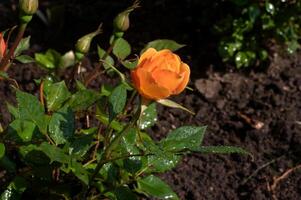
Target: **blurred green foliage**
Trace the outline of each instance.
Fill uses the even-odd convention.
[[[267,42],[271,42],[285,46],[287,52],[291,54],[297,50],[300,46],[298,40],[300,39],[301,7],[301,1],[279,0],[272,1],[266,0],[257,1],[245,0],[231,0],[231,5],[234,12],[229,13],[214,26],[214,32],[219,35],[220,39],[218,51],[224,62],[234,62],[237,68],[253,66],[259,61],[265,61],[268,59]]]

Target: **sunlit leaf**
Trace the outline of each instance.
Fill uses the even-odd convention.
[[[172,151],[180,151],[184,149],[189,149],[193,148],[198,147],[200,146],[203,140],[203,138],[205,134],[206,127],[205,127],[184,126],[170,132],[166,138],[160,141],[160,143],[165,150]]]
[[[115,42],[115,44],[113,48],[113,54],[118,58],[121,60],[123,60],[128,56],[130,55],[131,51],[131,47],[129,43],[124,39],[122,38],[118,38]]]
[[[152,175],[145,177],[140,179],[139,178],[137,182],[138,186],[138,191],[149,195],[160,199],[163,199],[168,200],[166,199],[173,200],[179,200],[179,198],[175,192],[171,189],[169,185],[168,185],[163,181],[159,178],[153,175]]]
[[[14,57],[15,57],[19,56],[22,52],[29,49],[30,45],[30,40],[31,36],[28,36],[28,37],[21,39],[21,40],[14,52]]]
[[[164,49],[168,49],[172,51],[175,51],[185,46],[184,44],[180,44],[172,40],[166,39],[157,39],[159,40],[155,40],[148,43],[141,52],[140,54],[141,54],[147,50],[149,48],[153,48],[157,50],[158,51]]]

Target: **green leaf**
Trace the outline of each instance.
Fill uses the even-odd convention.
[[[205,133],[206,127],[183,126],[175,130],[168,134],[167,138],[164,139],[160,141],[160,143],[165,150],[170,151],[180,151],[184,149],[189,149],[197,147],[199,147],[201,144]]]
[[[123,161],[123,166],[126,171],[132,174],[134,174],[139,171],[142,167],[142,162],[140,158],[135,157],[131,157],[129,158],[128,158],[124,160]]]
[[[135,69],[138,64],[138,59],[136,59],[133,61],[125,60],[120,63],[125,67],[129,69]]]
[[[87,185],[89,184],[89,180],[88,171],[83,167],[81,163],[79,163],[74,160],[72,160],[71,164],[68,166],[76,177],[80,180],[85,184]]]
[[[147,50],[149,48],[153,48],[157,50],[158,51],[164,49],[168,49],[172,51],[175,51],[185,46],[186,45],[180,44],[172,40],[166,39],[158,39],[153,41],[152,41],[147,44],[141,52],[140,54],[141,54]]]
[[[51,111],[55,111],[61,108],[61,107],[66,100],[70,98],[71,94],[68,89],[64,81],[63,81],[52,84],[49,84],[47,87],[45,84],[44,88],[47,105],[48,110]]]
[[[96,118],[101,122],[106,125],[108,125],[111,127],[109,128],[115,129],[113,130],[120,132],[118,131],[122,131],[125,125],[123,124],[122,124],[116,120],[112,120],[110,123],[109,117],[106,115],[108,114],[100,113],[101,112],[97,113]]]
[[[136,196],[128,187],[124,186],[119,186],[121,187],[116,188],[113,193],[114,193],[114,194],[116,198],[116,200],[135,200],[137,199]]]
[[[248,58],[248,57],[245,52],[238,52],[235,56],[235,62],[236,66],[238,69],[242,67],[247,67],[249,66],[249,62],[250,62]]]
[[[5,155],[1,158],[3,159],[0,159],[0,167],[7,170],[7,171],[11,173],[15,173],[16,171],[16,164],[12,161]]]
[[[33,122],[25,120],[15,119],[9,126],[9,133],[18,135],[18,136],[23,142],[27,142],[31,141],[33,135],[37,128],[36,124],[33,123]]]
[[[145,109],[140,117],[139,121],[139,128],[143,130],[149,128],[153,126],[157,120],[157,115],[156,104],[157,103],[153,102]]]
[[[67,103],[74,111],[78,111],[87,109],[88,108],[92,105],[99,99],[101,98],[101,95],[92,90],[88,90],[88,89],[86,90],[81,90],[72,95],[70,99]]]
[[[73,51],[71,50],[70,50],[60,57],[59,63],[59,67],[63,69],[67,68],[74,65],[75,63],[75,55]]]
[[[183,106],[171,100],[167,99],[160,99],[158,100],[157,101],[157,102],[163,105],[168,107],[181,109],[187,112],[189,112],[189,113],[194,115],[195,113],[191,111]]]
[[[21,63],[25,64],[30,63],[32,63],[36,61],[31,57],[27,55],[21,55],[15,58],[15,59]]]
[[[276,14],[275,13],[275,8],[273,4],[268,1],[265,2],[265,7],[266,11],[272,15]]]
[[[5,154],[5,145],[2,143],[0,143],[0,161],[2,159]]]
[[[114,88],[114,89],[109,97],[109,101],[110,117],[110,121],[114,119],[118,114],[122,112],[126,104],[127,96],[127,92],[125,86],[122,84],[121,84]]]
[[[235,153],[242,154],[250,154],[250,153],[243,149],[239,147],[229,146],[200,146],[202,147],[198,147],[190,148],[190,149],[192,152],[207,153],[227,154]]]
[[[9,77],[9,76],[6,72],[0,71],[0,77],[6,79],[10,78]]]
[[[179,198],[175,192],[173,191],[172,190],[169,185],[168,185],[159,178],[153,175],[151,175],[137,180],[138,187],[138,191],[142,192],[149,195],[153,196],[157,198],[162,199],[179,200]]]
[[[105,61],[104,63],[103,61],[103,65],[106,70],[110,69],[110,67],[107,63],[111,64],[109,65],[114,65],[114,63],[115,63],[113,58],[109,55],[107,55],[106,54],[106,51],[104,50],[99,46],[97,46],[97,50],[99,58],[100,59],[102,59],[105,57]],[[106,55],[106,56],[107,57],[104,56]]]
[[[14,52],[14,57],[18,57],[22,52],[29,49],[30,45],[30,40],[31,36],[28,36],[28,37],[21,39],[21,40],[16,49]]]
[[[55,161],[61,163],[66,163],[66,164],[70,163],[70,158],[69,156],[65,154],[63,150],[53,145],[49,144],[45,142],[43,142],[39,147],[40,150],[47,155],[50,159],[50,163],[54,162]]]
[[[47,120],[44,114],[44,108],[42,104],[40,104],[40,103],[36,97],[30,94],[18,90],[16,94],[17,98],[20,120],[27,120],[32,122],[36,124],[39,128],[41,132],[45,133],[47,129]]]
[[[92,146],[93,136],[91,135],[83,135],[73,139],[75,140],[70,144],[69,149],[69,154],[75,155],[81,158],[86,154],[91,147]]]
[[[15,119],[20,118],[20,117],[19,113],[18,108],[17,108],[12,105],[8,103],[7,102],[7,106],[8,110],[10,113]]]
[[[50,162],[50,160],[48,156],[43,152],[41,150],[37,145],[29,144],[31,145],[24,146],[26,145],[20,146],[19,151],[19,153],[23,159],[26,163],[27,164],[31,166],[45,166],[49,164]]]
[[[12,182],[10,182],[10,183],[6,190],[1,194],[0,199],[3,200],[18,200],[22,198],[22,194],[26,189],[28,186],[28,184],[24,178],[22,177],[16,176]]]
[[[59,67],[61,59],[61,54],[56,51],[52,49],[50,49],[44,54],[40,53],[36,53],[35,55],[35,59],[37,63],[41,65],[43,67],[47,69],[53,69]]]
[[[149,167],[149,169],[145,171],[150,172],[164,172],[170,170],[176,166],[182,157],[174,153],[166,151],[154,143],[151,138],[146,135],[147,134],[140,133],[140,137],[142,137],[143,142],[143,146],[145,153],[146,154],[150,154],[150,155],[146,157],[146,162],[143,162],[147,165],[143,167]]]
[[[35,53],[35,60],[38,64],[47,69],[54,69],[56,67],[54,62],[53,62],[52,58],[46,55],[39,53]]]
[[[260,16],[260,8],[256,5],[251,5],[250,7],[249,5],[248,12],[250,20],[254,23],[258,16]]]
[[[123,60],[128,56],[131,54],[131,47],[129,43],[124,39],[122,38],[118,38],[115,42],[115,44],[113,48],[113,53],[118,59]]]
[[[56,145],[63,144],[70,140],[73,136],[75,131],[75,119],[74,115],[72,111],[69,107],[63,107],[52,115],[51,119],[49,123],[49,134],[56,144]]]

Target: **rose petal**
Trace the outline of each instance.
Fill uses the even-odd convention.
[[[142,68],[140,68],[136,70],[136,72],[133,78],[135,79],[137,78],[139,82],[139,84],[135,85],[140,94],[146,98],[150,99],[154,99],[154,100],[167,98],[170,94],[169,90],[157,84],[156,83],[152,77],[150,73]]]
[[[151,59],[153,55],[154,55],[158,52],[153,48],[148,48],[141,56],[139,59],[138,64],[138,65],[144,61],[146,59]]]
[[[179,86],[183,80],[184,76],[182,76],[177,73],[164,69],[163,70],[159,69],[153,72],[152,71],[152,76],[156,83],[161,86],[168,89],[171,92],[169,93],[174,93],[174,92]]]
[[[174,94],[178,94],[182,92],[185,88],[187,85],[189,81],[190,74],[190,70],[189,66],[185,63],[182,63],[180,69],[180,73],[183,78],[181,82],[178,87],[177,87],[173,93]]]
[[[173,53],[169,50],[167,49],[163,49],[165,50],[158,51],[157,54],[153,55],[152,59],[151,60],[151,64],[152,66],[156,66],[154,70],[160,68],[166,69],[170,71],[172,71],[178,73],[180,72],[181,58],[180,60],[179,56]]]

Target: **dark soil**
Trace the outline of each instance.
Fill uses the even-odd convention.
[[[207,125],[207,133],[204,139],[204,145],[230,145],[242,147],[251,153],[253,157],[238,155],[203,155],[197,154],[186,156],[178,167],[172,171],[161,175],[179,195],[181,199],[196,200],[248,199],[252,200],[271,199],[296,200],[301,199],[301,169],[294,170],[281,180],[273,191],[269,189],[273,183],[275,177],[279,177],[285,172],[300,164],[301,152],[301,52],[297,52],[294,56],[289,57],[280,55],[278,49],[272,49],[271,62],[267,68],[263,66],[247,71],[225,70],[225,65],[216,61],[216,56],[213,52],[215,39],[201,18],[203,15],[214,21],[214,14],[209,11],[216,5],[195,0],[188,0],[178,3],[168,0],[159,0],[144,3],[141,12],[133,13],[133,27],[126,37],[135,45],[134,50],[138,51],[141,45],[138,41],[144,43],[153,39],[162,38],[169,38],[187,44],[187,48],[180,51],[181,57],[190,64],[193,76],[190,85],[195,91],[186,91],[173,99],[196,113],[194,116],[176,109],[169,109],[159,106],[159,119],[157,125],[150,131],[153,137],[158,139],[163,137],[171,130],[183,125]],[[19,65],[11,67],[9,74],[16,79],[22,89],[35,93],[38,89],[34,81],[44,73],[35,66],[27,65]],[[2,116],[1,123],[6,125],[9,121],[9,115],[7,111],[5,102],[14,102],[15,97],[8,81],[0,83],[0,112]],[[77,33],[73,25],[69,30],[63,30],[64,33],[52,47],[60,46],[60,41],[66,41],[61,50],[69,50],[78,36],[71,32],[78,34],[85,33],[85,29]],[[103,7],[103,15],[109,16],[112,10],[104,9],[114,6],[113,11],[122,9],[127,4],[121,3],[105,3],[100,1],[94,4],[87,0],[87,9],[82,8],[83,13],[76,13],[80,16],[96,4]],[[35,39],[32,51],[47,48],[50,42],[47,35],[39,35],[45,31],[29,29]],[[87,25],[85,19],[75,18],[82,27],[90,27],[89,31],[98,26],[96,20],[100,14],[92,11],[91,23]],[[15,21],[8,14],[12,10],[0,4],[0,16],[9,20],[0,24],[1,28]],[[38,27],[43,26],[37,19],[31,26]],[[71,9],[68,14],[76,16],[75,11]],[[100,81],[95,81],[93,86],[98,88]],[[71,2],[75,5],[80,4],[76,1]],[[66,17],[67,24],[71,17]],[[200,13],[203,8],[204,12]]]

